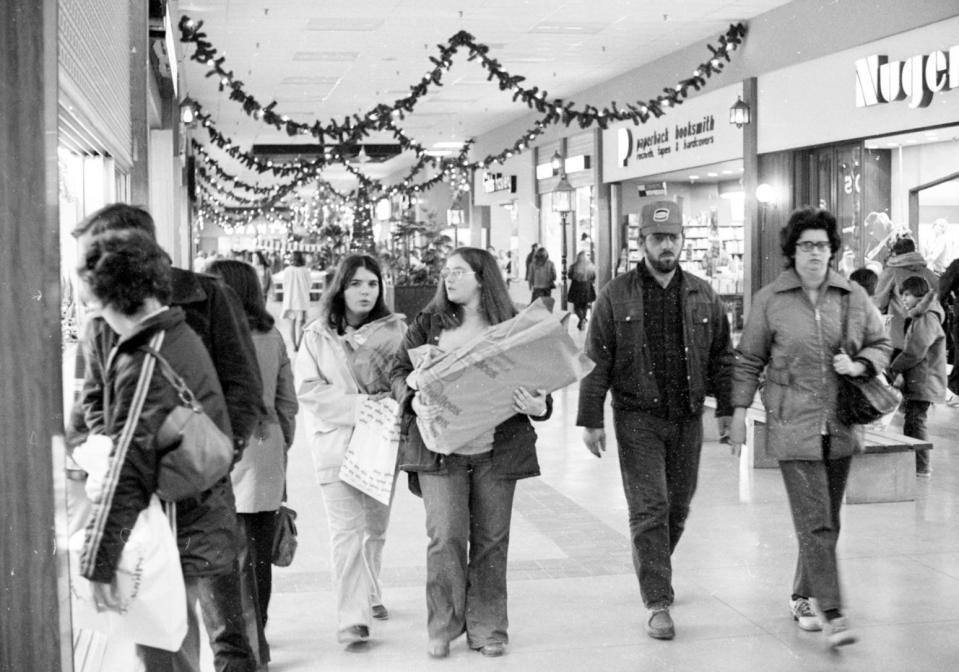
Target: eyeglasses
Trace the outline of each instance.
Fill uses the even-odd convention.
[[[825,252],[829,251],[831,246],[829,241],[802,241],[796,243],[796,247],[806,253],[810,253],[814,251],[819,252]]]
[[[440,272],[440,276],[444,279],[450,278],[455,281],[458,280],[467,274],[475,274],[474,271],[458,268],[443,268]]]

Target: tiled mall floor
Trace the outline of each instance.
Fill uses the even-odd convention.
[[[435,661],[426,656],[424,577],[426,541],[422,503],[401,485],[395,499],[384,560],[385,599],[392,618],[374,624],[371,644],[362,651],[348,651],[336,643],[327,528],[320,490],[314,482],[306,435],[299,435],[290,456],[289,483],[291,503],[299,513],[300,550],[292,567],[277,570],[268,634],[273,653],[272,672],[339,670],[405,671],[423,669],[571,670],[796,671],[828,670],[869,671],[959,670],[959,503],[958,411],[940,405],[930,415],[935,444],[932,479],[919,481],[917,499],[913,502],[845,506],[839,553],[848,612],[862,639],[838,653],[827,649],[820,634],[799,631],[786,608],[797,548],[778,470],[742,468],[725,447],[713,441],[704,445],[700,484],[686,532],[674,556],[677,639],[667,642],[651,640],[643,632],[644,613],[628,551],[626,516],[614,443],[601,461],[586,452],[575,424],[576,386],[557,394],[553,419],[538,425],[542,477],[519,482],[514,509],[509,568],[510,644],[504,659],[485,659],[458,639],[448,660]]]

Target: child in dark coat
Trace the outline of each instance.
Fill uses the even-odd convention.
[[[946,387],[946,350],[945,333],[943,329],[944,311],[934,291],[930,291],[929,283],[922,276],[910,276],[903,281],[899,289],[900,297],[906,314],[903,350],[891,361],[890,368],[902,390],[905,404],[905,416],[903,432],[906,436],[927,440],[926,417],[931,404],[944,402]],[[929,449],[916,450],[916,469],[918,477],[929,477],[931,473]]]

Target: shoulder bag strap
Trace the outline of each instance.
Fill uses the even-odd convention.
[[[149,357],[144,357],[128,415],[121,432],[104,478],[104,490],[101,496],[100,505],[89,528],[89,548],[98,549],[101,543],[121,470],[141,416],[143,405],[148,394],[154,368],[154,361]],[[81,575],[88,575],[93,569],[91,565],[96,561],[96,552],[85,554],[81,557]],[[150,347],[160,348],[165,333],[161,330],[154,334],[150,342]],[[104,384],[104,412],[109,408],[110,402],[108,392],[110,384]]]
[[[142,348],[159,363],[160,371],[163,376],[171,385],[175,389],[184,405],[189,406],[198,412],[203,408],[197,401],[195,396],[182,378],[175,370],[165,357],[159,353],[159,347],[153,347],[152,341],[151,344]]]

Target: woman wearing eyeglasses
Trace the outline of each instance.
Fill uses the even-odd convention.
[[[516,479],[540,475],[535,450],[536,434],[529,421],[548,419],[553,404],[550,395],[521,388],[514,390],[514,416],[446,456],[427,450],[414,418],[434,413],[435,409],[420,402],[410,350],[429,343],[446,352],[463,348],[490,327],[516,315],[495,258],[484,250],[466,247],[454,250],[442,272],[443,279],[432,302],[414,319],[399,350],[391,376],[394,394],[404,413],[399,467],[409,473],[411,490],[423,496],[429,540],[427,559],[428,654],[439,659],[449,655],[450,641],[466,632],[469,646],[487,656],[502,656],[508,639],[506,569],[512,503]]]
[[[761,373],[766,370],[762,399],[766,410],[767,450],[779,460],[800,549],[789,604],[791,614],[802,630],[824,631],[829,646],[836,647],[857,641],[843,613],[836,554],[842,501],[853,454],[860,449],[858,428],[844,424],[837,416],[839,375],[858,376],[874,375],[887,367],[891,347],[878,311],[860,285],[848,281],[831,266],[841,243],[835,217],[825,210],[806,207],[793,212],[781,234],[781,247],[787,267],[777,279],[756,294],[739,344],[734,375],[733,404],[735,408],[729,437],[736,455],[745,440],[745,411],[752,404]]]

